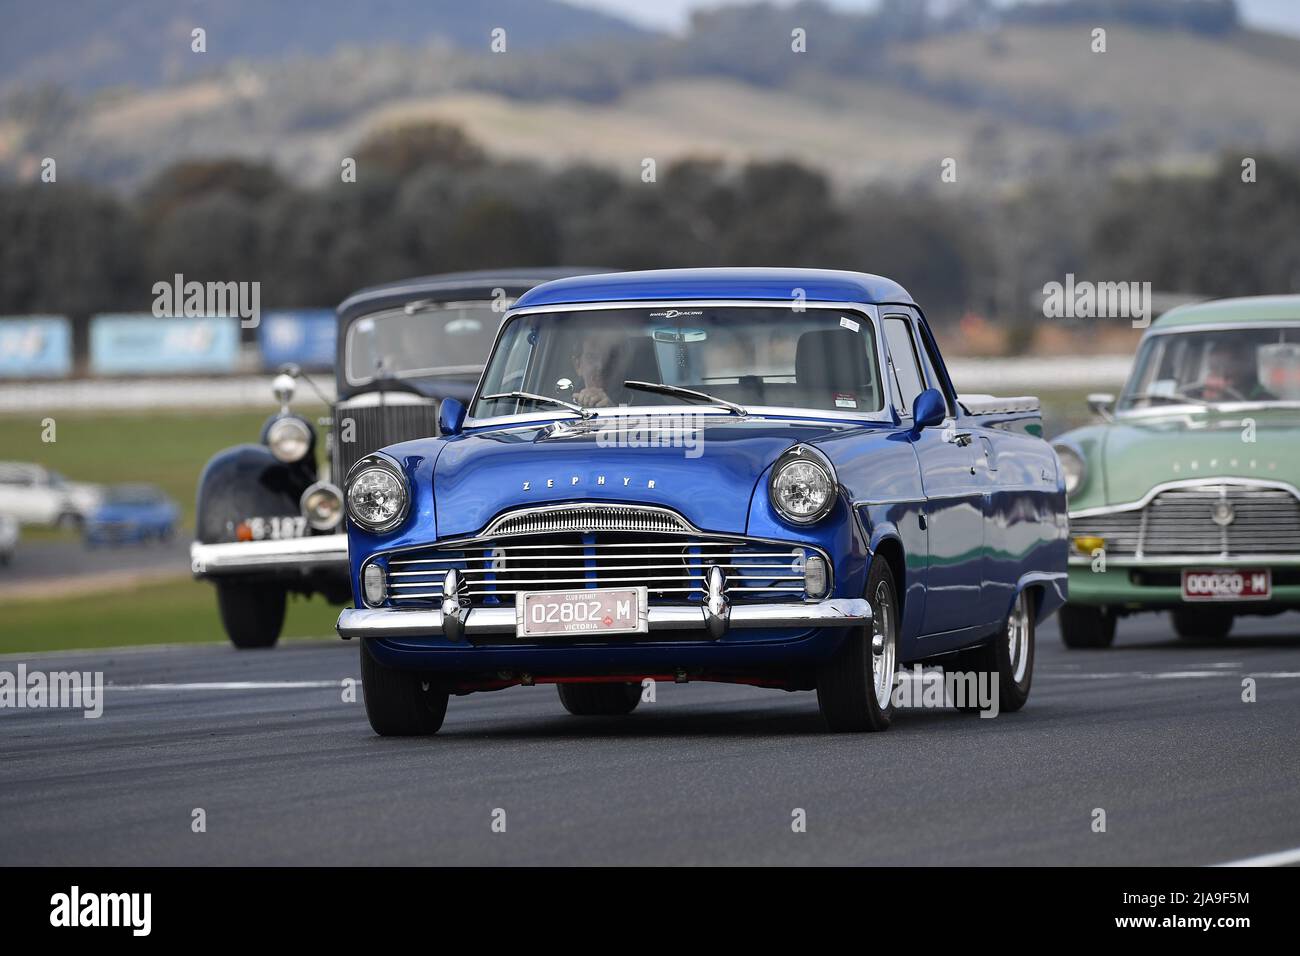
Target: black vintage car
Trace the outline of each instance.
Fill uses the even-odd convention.
[[[597,271],[553,268],[485,271],[426,277],[366,289],[349,297],[337,309],[336,395],[331,417],[317,422],[325,433],[324,465],[318,465],[318,428],[290,408],[301,374],[289,367],[275,377],[271,391],[281,407],[263,425],[259,443],[223,449],[208,462],[198,482],[196,541],[190,547],[193,574],[214,581],[223,626],[234,645],[243,649],[274,645],[282,629],[288,593],[321,594],[335,604],[350,600],[340,483],[356,460],[388,444],[437,434],[437,407],[442,398],[470,399],[506,308],[530,287],[555,278]]]

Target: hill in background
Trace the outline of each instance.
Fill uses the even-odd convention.
[[[451,48],[471,49],[486,48],[492,28],[509,25],[509,41],[521,50],[541,50],[564,44],[641,35],[642,30],[619,18],[553,0],[235,0],[62,0],[38,5],[22,0],[0,1],[0,90],[50,82],[80,92],[118,85],[152,86],[182,82],[240,60],[254,61],[329,54],[343,46],[360,47],[437,42]],[[207,31],[207,53],[200,58],[190,52],[191,31],[197,26]]]
[[[877,180],[935,185],[943,158],[959,158],[959,185],[1017,182],[1057,167],[1095,176],[1151,168],[1200,168],[1225,149],[1289,153],[1300,146],[1300,39],[1243,29],[1231,0],[1079,0],[996,9],[986,0],[947,1],[936,15],[914,0],[887,2],[877,14],[847,14],[811,2],[784,8],[758,5],[699,14],[681,38],[638,32],[608,17],[553,2],[510,0],[473,4],[398,0],[340,5],[333,14],[302,17],[303,0],[271,4],[204,1],[195,8],[213,12],[208,48],[219,48],[215,36],[238,37],[239,60],[211,58],[176,80],[82,94],[45,87],[11,93],[0,111],[0,173],[30,179],[43,156],[58,156],[61,174],[130,187],[180,158],[231,155],[275,163],[290,180],[313,185],[337,176],[341,158],[380,127],[432,120],[455,123],[495,155],[554,166],[595,162],[635,178],[647,156],[662,164],[690,155],[738,160],[783,158],[825,170],[842,186]],[[56,21],[93,5],[115,26],[91,30],[67,86],[85,86],[133,43],[154,43],[195,18],[163,0],[138,0],[114,6],[71,0],[50,14]],[[52,34],[27,11],[3,45],[16,48],[34,30],[29,55],[6,63],[10,83],[59,57]],[[512,44],[505,55],[485,52],[489,25],[504,25]],[[791,27],[807,30],[807,53],[791,52]],[[1106,53],[1091,51],[1094,27],[1108,29]],[[152,10],[163,26],[145,30],[134,19]],[[165,42],[188,52],[187,31]],[[141,57],[145,75],[158,66],[156,55]],[[92,56],[96,42],[113,48]]]

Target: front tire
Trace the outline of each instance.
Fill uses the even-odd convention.
[[[855,628],[845,639],[833,657],[818,668],[817,689],[819,707],[830,732],[874,732],[889,729],[894,713],[894,684],[897,671],[899,620],[897,592],[892,572],[885,560],[875,559],[871,565],[866,592],[872,611],[871,626]]]
[[[436,734],[444,721],[449,695],[446,685],[423,673],[388,667],[374,659],[364,638],[359,649],[365,710],[371,727],[379,736],[423,736]]]
[[[959,653],[955,669],[975,672],[978,676],[987,673],[991,692],[997,695],[997,713],[1019,711],[1028,700],[1032,681],[1035,647],[1034,598],[1028,591],[1021,591],[1011,609],[1000,633],[992,641]],[[977,703],[968,701],[957,709],[967,712],[976,712],[981,709]]]
[[[1174,630],[1181,639],[1192,642],[1214,643],[1225,640],[1232,629],[1234,618],[1231,612],[1215,608],[1198,607],[1194,608],[1175,608],[1171,613]]]
[[[234,646],[241,649],[269,648],[275,644],[282,630],[288,596],[284,589],[275,585],[219,582],[216,586],[219,610],[224,629]]]
[[[1063,643],[1070,649],[1093,649],[1109,647],[1113,642],[1116,631],[1116,616],[1110,608],[1085,605],[1065,604],[1058,613],[1059,626]]]
[[[639,685],[631,683],[581,683],[577,684],[557,684],[558,696],[565,709],[571,714],[577,716],[623,716],[631,713],[640,702],[641,690]]]

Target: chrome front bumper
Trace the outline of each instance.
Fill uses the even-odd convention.
[[[729,628],[796,628],[801,629],[860,626],[871,623],[871,609],[867,600],[860,599],[831,599],[807,603],[731,605],[717,615],[700,606],[652,606],[647,609],[648,630],[652,631],[699,630],[718,638]],[[512,607],[490,608],[479,607],[463,611],[463,621],[458,614],[446,614],[440,609],[344,609],[339,618],[336,629],[342,638],[423,637],[444,637],[456,640],[461,635],[515,634],[517,624],[516,609]],[[611,635],[611,639],[636,641],[638,634]]]
[[[303,570],[328,569],[346,573],[348,561],[347,534],[339,533],[280,540],[207,544],[195,542],[191,546],[191,561],[193,574],[199,578],[282,570]]]

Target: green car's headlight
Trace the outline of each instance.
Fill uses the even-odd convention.
[[[1065,481],[1065,488],[1067,495],[1071,495],[1082,486],[1086,473],[1086,465],[1082,457],[1071,447],[1059,444],[1052,446],[1060,462]]]
[[[769,492],[773,505],[782,518],[794,524],[811,524],[823,518],[832,508],[835,498],[836,480],[829,462],[820,455],[803,446],[796,446],[782,455],[773,468],[769,484]]]
[[[348,515],[358,526],[372,532],[385,532],[397,526],[405,517],[411,500],[405,477],[396,467],[382,458],[372,457],[358,462],[349,476],[346,495]]]

